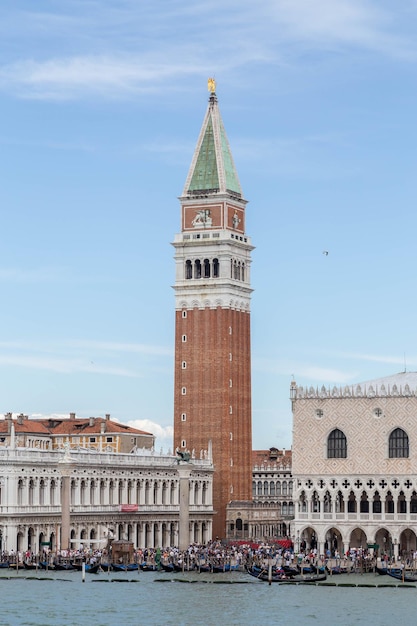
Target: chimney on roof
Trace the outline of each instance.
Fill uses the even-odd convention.
[[[102,434],[106,432],[106,421],[101,421],[100,424],[100,431]]]
[[[108,421],[110,420],[110,414],[105,414],[105,418],[107,422]]]
[[[17,417],[17,423],[20,425],[22,425],[24,420],[24,416],[25,417],[23,413],[20,413]]]
[[[95,418],[94,417],[90,417],[89,420],[89,425],[90,427],[94,426],[95,420]]]
[[[5,419],[7,420],[11,420],[12,418],[12,413],[10,412],[5,414]]]
[[[76,414],[73,412],[70,413],[70,418],[71,420],[75,420]]]

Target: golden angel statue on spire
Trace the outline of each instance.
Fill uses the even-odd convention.
[[[212,93],[215,93],[216,87],[216,82],[214,78],[208,78],[208,91]]]

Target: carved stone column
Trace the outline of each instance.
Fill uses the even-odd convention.
[[[179,482],[179,550],[186,550],[190,543],[189,520],[190,514],[189,510],[190,488],[190,481],[191,471],[188,465],[178,465]]]

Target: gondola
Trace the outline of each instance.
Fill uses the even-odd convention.
[[[212,572],[215,573],[219,573],[236,571],[240,570],[238,565],[231,565],[227,563],[226,563],[222,565],[212,565]]]
[[[376,565],[375,570],[379,575],[387,575],[391,572],[394,574],[402,576],[402,569],[398,568],[382,568],[377,566]]]
[[[99,563],[92,564],[86,563],[85,564],[85,572],[92,573],[97,573],[99,572],[101,568]],[[73,563],[74,570],[75,569],[79,571],[82,571],[83,563]]]
[[[392,569],[387,571],[388,576],[389,576],[403,582],[417,582],[417,574],[415,573],[412,574],[403,570],[398,569],[394,570]]]
[[[174,565],[175,564],[171,562],[167,563],[163,563],[162,560],[160,564],[163,571],[171,573],[176,571]]]
[[[58,571],[76,571],[76,569],[71,562],[57,562],[55,563],[54,564],[54,569]]]
[[[120,564],[112,563],[110,568],[114,571],[118,572],[133,571],[137,571],[138,569],[138,564],[134,563],[124,564]]]
[[[308,574],[304,575],[298,574],[295,576],[287,577],[284,572],[275,571],[275,573],[271,572],[270,576],[267,570],[263,570],[259,573],[251,568],[247,568],[247,573],[253,577],[263,582],[293,583],[304,584],[311,584],[324,581],[328,578],[326,573],[316,574]]]

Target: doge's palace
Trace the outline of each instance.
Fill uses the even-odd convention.
[[[316,547],[321,555],[327,550],[342,553],[353,547],[367,547],[378,553],[406,557],[417,549],[417,372],[403,372],[388,377],[343,387],[304,388],[293,382],[291,386],[291,398],[293,417],[293,448],[292,465],[294,484],[295,518],[293,524],[296,546],[305,543],[307,547]]]

